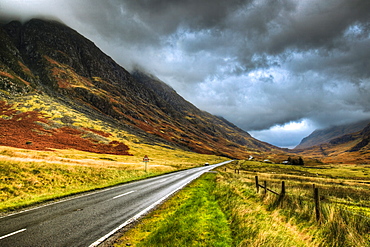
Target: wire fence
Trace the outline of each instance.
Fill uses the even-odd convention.
[[[268,182],[265,179],[261,184],[259,176],[254,176],[255,182],[256,192],[258,193],[263,192],[263,194],[267,194],[269,192],[274,194],[278,196],[277,203],[281,203],[286,195],[286,190],[285,181],[283,180],[280,181],[281,186],[280,187],[280,191],[277,191],[267,185]],[[314,211],[316,220],[318,221],[322,220],[322,208],[321,206],[322,198],[326,198],[323,196],[321,196],[322,189],[320,189],[317,185],[313,183],[312,186],[312,197],[304,197],[308,200],[313,200],[315,207]],[[334,204],[339,205],[346,204],[346,206],[356,206],[361,207],[370,208],[370,206],[362,205],[354,205],[351,203],[338,202],[326,200],[325,199],[325,203]],[[342,206],[342,210],[357,216],[370,220],[370,217],[343,208]],[[241,169],[234,169],[235,174],[240,174]],[[226,172],[226,167],[225,170]]]
[[[263,184],[260,184],[259,178],[256,174],[255,178],[255,182],[256,192],[260,194],[260,188],[262,188],[265,195],[268,191],[278,196],[278,198],[277,202],[280,203],[284,198],[286,194],[286,188],[285,181],[281,181],[281,187],[280,192],[275,191],[270,188],[268,188],[267,184],[267,180],[263,181]],[[313,199],[315,207],[315,216],[317,221],[320,221],[322,218],[322,214],[320,194],[320,190],[317,186],[316,184],[312,184],[313,194],[312,198],[306,198],[309,199]],[[370,220],[370,217],[368,217],[364,215],[359,214],[349,210],[343,209],[344,210],[350,213],[359,217],[362,217],[367,219]],[[332,202],[328,202],[326,203],[337,204],[342,204],[340,203]],[[239,175],[239,170],[238,173]]]

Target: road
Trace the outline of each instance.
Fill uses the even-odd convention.
[[[5,216],[0,218],[0,246],[5,247],[9,246],[13,247],[54,246],[87,246],[91,247],[96,246],[120,229],[137,219],[159,204],[202,174],[228,162],[190,169],[117,186],[57,202],[36,208],[19,212],[11,215]]]

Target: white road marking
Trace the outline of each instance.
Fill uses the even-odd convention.
[[[127,195],[135,192],[136,191],[131,191],[120,195],[118,195],[112,198],[114,199]]]
[[[157,201],[150,205],[146,208],[119,226],[96,241],[90,245],[88,246],[91,247],[95,247],[97,246],[108,238],[116,232],[127,225],[136,220],[147,213],[172,195],[183,188],[194,180],[202,174],[204,174],[202,172],[198,172],[192,176],[191,177],[188,182],[179,186],[178,188],[172,191],[161,198]]]
[[[19,230],[6,235],[0,237],[0,239],[3,239],[11,236],[24,231],[27,230],[25,228],[20,230]]]
[[[159,181],[157,182],[160,183],[167,181],[169,179],[163,179]]]
[[[0,217],[0,219],[19,214],[39,209],[45,207],[51,206],[57,204],[69,201],[80,198],[85,197],[96,194],[106,192],[110,190],[116,189],[119,187],[109,187],[111,188],[107,188],[96,191],[90,192],[92,191],[86,191],[86,193],[78,196],[73,196],[69,198],[63,199],[59,200],[61,201],[52,202],[48,204],[43,205],[32,208],[9,214]],[[135,183],[134,181],[133,183]]]

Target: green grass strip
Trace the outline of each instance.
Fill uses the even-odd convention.
[[[221,172],[217,178],[217,186],[215,189],[215,194],[220,206],[229,220],[233,238],[232,246],[265,247],[311,247],[316,246],[311,243],[311,237],[299,231],[297,227],[287,222],[281,217],[273,212],[267,211],[254,191],[254,187],[251,187],[238,176],[231,173],[223,173]]]
[[[312,241],[312,236],[302,232],[294,225],[287,222],[276,213],[267,210],[253,190],[247,184],[231,174],[221,172],[217,174],[205,174],[176,195],[147,216],[137,225],[123,235],[115,246],[119,247],[128,246],[196,246],[237,246],[260,247],[312,247],[317,246]]]
[[[212,192],[216,186],[215,179],[216,174],[211,173],[207,173],[177,194],[170,200],[165,203],[157,210],[148,215],[141,223],[122,237],[121,242],[115,246],[126,246],[126,244],[133,246],[207,246],[213,247],[222,246],[231,246],[232,240],[231,233],[227,219],[221,210]]]

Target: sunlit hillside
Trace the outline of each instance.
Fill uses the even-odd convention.
[[[279,148],[257,140],[244,131],[224,119],[200,110],[184,99],[163,82],[143,72],[136,71],[133,75],[120,66],[91,42],[65,25],[55,22],[34,19],[24,24],[12,22],[1,27],[0,34],[2,44],[0,48],[0,97],[4,106],[16,110],[12,112],[4,113],[3,124],[16,126],[18,130],[8,131],[8,137],[2,140],[3,145],[34,149],[51,148],[74,148],[79,150],[106,153],[132,154],[132,140],[153,145],[168,146],[198,153],[219,155],[234,158],[243,158],[265,152],[279,151]],[[21,130],[22,126],[33,131],[28,133]],[[13,137],[22,141],[10,140]]]

